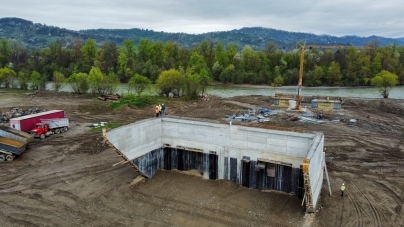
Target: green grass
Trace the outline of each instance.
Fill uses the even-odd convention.
[[[111,123],[105,123],[104,126],[100,126],[95,128],[90,129],[90,132],[102,132],[103,128],[109,129],[113,129],[121,126],[123,124],[117,123],[109,122]]]
[[[138,106],[144,106],[150,104],[151,104],[151,102],[150,98],[144,97],[137,97],[132,94],[124,94],[118,102],[111,102],[110,104],[111,108],[115,109],[123,105]]]

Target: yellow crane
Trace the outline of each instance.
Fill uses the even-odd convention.
[[[367,46],[340,46],[336,45],[332,46],[316,45],[303,45],[301,46],[300,57],[300,61],[299,80],[299,86],[297,95],[296,100],[297,98],[296,106],[296,110],[301,111],[304,109],[301,106],[301,102],[302,96],[301,98],[302,79],[303,75],[304,57],[304,52],[305,48],[314,49],[346,49],[352,47],[356,49],[374,49],[373,47]]]

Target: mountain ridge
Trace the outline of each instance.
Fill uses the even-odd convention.
[[[39,49],[47,47],[49,43],[53,42],[59,39],[67,47],[71,46],[75,39],[79,38],[82,39],[92,38],[96,40],[98,45],[108,41],[114,42],[118,45],[122,45],[125,39],[131,39],[138,43],[140,39],[147,38],[153,41],[163,41],[161,42],[173,41],[184,47],[190,48],[204,40],[213,41],[214,43],[221,42],[225,47],[229,44],[236,44],[240,49],[247,45],[251,46],[254,50],[264,50],[270,42],[274,42],[280,49],[285,51],[293,49],[298,41],[303,40],[308,44],[325,45],[344,45],[363,46],[375,41],[381,46],[386,46],[395,43],[399,46],[404,45],[404,37],[400,38],[389,38],[375,35],[364,37],[353,35],[348,35],[339,37],[325,34],[320,35],[316,35],[312,33],[294,32],[262,27],[245,27],[228,31],[218,31],[199,34],[175,33],[136,28],[126,29],[93,29],[71,30],[64,28],[42,24],[19,18],[10,17],[0,18],[0,39],[19,39],[30,49]]]

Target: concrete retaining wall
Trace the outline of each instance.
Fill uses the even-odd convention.
[[[158,168],[183,170],[198,169],[205,179],[225,179],[234,181],[250,188],[261,189],[269,189],[295,193],[298,197],[302,197],[304,193],[302,166],[304,157],[310,159],[310,183],[315,205],[317,203],[322,183],[322,157],[324,138],[322,134],[310,133],[300,133],[231,125],[219,124],[174,118],[154,118],[128,125],[107,132],[107,139],[118,149],[147,177],[152,177]]]

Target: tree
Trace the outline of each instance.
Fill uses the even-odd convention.
[[[231,64],[223,70],[219,76],[219,80],[223,83],[226,83],[231,81],[235,70],[235,68],[233,64]]]
[[[280,67],[278,66],[277,65],[274,69],[274,72],[270,75],[269,80],[271,84],[272,84],[277,77],[282,77],[282,75],[280,71]]]
[[[101,93],[105,93],[105,77],[101,71],[98,67],[92,67],[89,73],[88,78],[89,83],[90,87],[92,90],[92,92],[96,92],[100,94]]]
[[[389,93],[394,86],[398,84],[398,76],[385,70],[383,70],[372,79],[371,80],[371,85],[376,87],[379,89],[380,93],[383,97],[384,98],[388,98],[389,94]]]
[[[61,72],[55,71],[53,75],[53,79],[52,77],[54,83],[53,84],[53,89],[57,92],[63,87],[64,83],[65,77]]]
[[[88,75],[85,73],[73,73],[70,77],[65,80],[65,81],[70,88],[76,93],[80,94],[83,93],[87,93],[87,90],[88,92],[90,86],[89,85]]]
[[[96,41],[94,39],[88,38],[85,43],[85,44],[81,49],[81,50],[83,57],[84,62],[83,67],[83,71],[84,71],[88,72],[90,69],[94,64],[96,57],[97,49],[96,45]]]
[[[227,67],[228,65],[228,56],[221,42],[218,42],[216,46],[215,55],[216,62],[214,63],[218,62],[219,65],[223,67]],[[215,79],[217,79],[216,77]]]
[[[7,68],[0,68],[0,85],[4,83],[5,87],[13,87],[13,83],[16,77],[16,72],[14,70]]]
[[[207,69],[207,65],[205,61],[201,55],[196,52],[193,52],[189,60],[188,66],[192,69],[192,73],[196,73],[199,74],[204,68],[205,70]]]
[[[342,78],[342,75],[340,71],[340,66],[338,62],[335,62],[333,61],[328,69],[329,83],[332,87],[333,86],[339,85]]]
[[[138,47],[137,46],[138,52],[137,57],[139,62],[145,62],[149,60],[150,60],[151,51],[152,45],[149,39],[140,39]]]
[[[315,66],[313,73],[313,75],[312,82],[313,86],[320,86],[322,83],[322,79],[324,74],[323,71],[322,67],[318,66]]]
[[[18,76],[17,78],[20,89],[25,90],[27,90],[28,89],[29,75],[28,73],[21,71],[19,73],[18,71]]]
[[[128,57],[136,58],[135,57],[135,51],[134,42],[133,40],[125,39],[124,42],[125,52]]]
[[[195,99],[199,96],[198,95],[200,89],[199,80],[199,75],[195,73],[193,74],[187,73],[185,74],[184,87],[184,96],[188,99]]]
[[[199,74],[198,77],[198,81],[202,95],[203,96],[206,90],[207,86],[212,82],[212,78],[208,76],[208,74],[207,70],[203,69]]]
[[[5,67],[9,62],[9,58],[11,54],[11,48],[8,43],[8,40],[2,39],[4,40],[0,40],[0,67]]]
[[[31,74],[31,89],[36,90],[44,90],[46,87],[46,80],[42,77],[40,73],[34,70]]]
[[[378,52],[372,62],[371,67],[372,72],[374,76],[378,74],[378,73],[382,71],[381,56],[380,52],[379,54]]]
[[[138,96],[141,96],[142,93],[150,87],[151,82],[147,77],[137,74],[136,74],[129,80],[128,85],[128,89],[130,90],[134,89]]]
[[[101,52],[99,56],[100,66],[101,71],[106,74],[107,73],[112,70],[116,71],[114,70],[117,68],[118,60],[118,54],[116,44],[112,42],[104,42],[102,46]]]
[[[127,69],[131,70],[129,69],[131,68],[127,68],[128,57],[127,54],[122,51],[121,51],[118,57],[118,72],[119,78],[123,81],[121,82],[126,82],[128,78],[126,78],[126,73]]]
[[[111,70],[105,78],[105,91],[107,94],[111,94],[115,93],[115,92],[120,84],[120,82],[119,77],[113,72]]]
[[[283,76],[278,75],[280,76],[278,76],[275,78],[273,84],[272,82],[272,86],[279,87],[277,86],[282,86],[284,82],[284,81],[282,77]]]
[[[20,40],[10,40],[9,43],[11,50],[10,60],[12,64],[12,68],[16,71],[18,71],[23,68],[24,65],[26,64],[29,57],[27,48],[25,46]]]
[[[223,66],[221,65],[220,64],[217,60],[213,65],[212,70],[213,79],[217,81],[219,80],[219,77],[223,70]]]
[[[181,87],[183,86],[184,81],[184,77],[178,70],[172,69],[171,70],[165,71],[161,73],[156,81],[156,85],[160,90],[160,92],[168,97],[170,92],[175,96],[180,96],[181,91]]]

